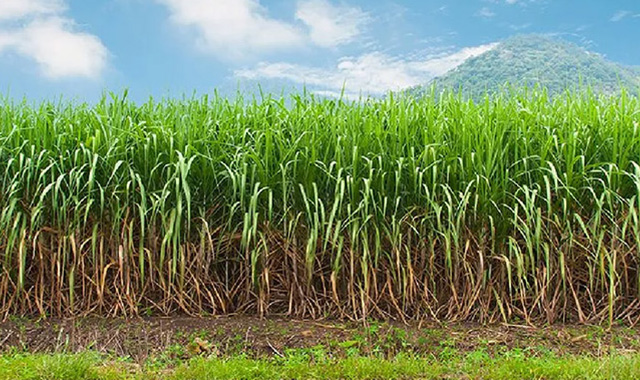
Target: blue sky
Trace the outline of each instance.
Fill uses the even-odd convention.
[[[640,33],[640,0],[634,0],[368,0],[0,0],[0,93],[33,99],[64,97],[83,100],[95,100],[106,90],[120,92],[126,87],[134,99],[210,92],[217,88],[230,92],[249,83],[264,83],[267,88],[304,85],[321,94],[333,95],[343,90],[349,94],[365,93],[375,95],[422,83],[493,47],[495,43],[514,34],[531,33],[553,34],[570,40],[623,64],[640,66],[640,50],[636,41]]]

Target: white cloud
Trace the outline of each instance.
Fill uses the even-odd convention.
[[[455,68],[469,59],[478,56],[487,52],[499,45],[498,43],[491,43],[477,46],[464,48],[454,53],[442,56],[442,57],[430,59],[418,64],[422,69],[427,71],[434,76],[440,76]]]
[[[509,28],[515,31],[519,31],[527,29],[531,27],[533,25],[530,23],[524,23],[522,24],[509,24]]]
[[[292,25],[269,17],[264,9],[257,0],[156,0],[168,8],[171,20],[177,25],[192,28],[196,31],[199,39],[198,44],[202,49],[223,58],[237,59],[252,53],[299,46],[303,44],[304,37],[302,32]]]
[[[328,48],[351,42],[362,33],[363,28],[369,20],[369,15],[359,8],[341,4],[337,5],[327,0],[298,0],[294,17],[300,23],[289,22],[271,17],[259,0],[154,0],[167,8],[172,22],[177,26],[190,29],[195,33],[197,46],[203,51],[213,54],[222,59],[235,60],[275,51],[307,47],[313,45]]]
[[[367,14],[360,9],[344,5],[338,6],[333,5],[325,0],[301,0],[297,5],[296,18],[306,24],[310,31],[310,38],[316,44],[322,47],[331,47],[350,42],[361,33],[361,28],[367,23],[369,18]]]
[[[79,76],[92,78],[99,75],[105,68],[107,57],[107,51],[99,39],[90,34],[74,31],[73,25],[69,20],[57,18],[52,18],[44,20],[36,20],[14,35],[13,43],[16,50],[25,56],[30,57],[38,63],[44,75],[52,79]]]
[[[10,46],[12,44],[13,40],[12,36],[9,35],[1,31],[0,32],[0,53],[6,48]]]
[[[495,16],[497,14],[487,7],[482,7],[477,13],[478,16],[485,18],[491,18]]]
[[[5,20],[10,20],[21,19],[28,16],[52,14],[61,13],[65,8],[65,4],[60,0],[2,0],[0,3],[0,21]]]
[[[234,73],[236,77],[254,80],[267,79],[286,80],[315,87],[317,93],[325,95],[338,94],[344,89],[348,95],[354,96],[360,93],[372,95],[381,95],[388,92],[423,84],[437,76],[441,75],[458,66],[469,58],[479,55],[494,48],[497,44],[493,43],[474,47],[466,48],[452,54],[422,60],[418,59],[405,59],[391,56],[378,52],[371,53],[356,57],[347,57],[340,59],[335,67],[328,69],[300,65],[288,63],[261,63],[252,69],[238,70]]]
[[[73,20],[64,17],[65,5],[61,0],[3,0],[0,4],[0,54],[6,51],[12,51],[35,62],[44,76],[51,79],[73,77],[99,78],[106,67],[108,58],[108,51],[97,36],[78,31]]]
[[[236,72],[236,76],[249,79],[282,79],[334,91],[339,91],[344,87],[349,92],[354,93],[361,92],[375,94],[381,94],[391,89],[398,89],[412,86],[417,81],[408,64],[380,53],[371,53],[355,58],[344,58],[340,60],[336,67],[328,70],[322,68],[310,67],[287,63],[262,63],[252,70],[240,70]]]
[[[631,12],[626,10],[621,10],[617,12],[610,18],[611,23],[612,22],[618,22],[622,20],[631,14]]]

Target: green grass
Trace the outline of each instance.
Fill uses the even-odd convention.
[[[640,101],[626,94],[609,99],[586,93],[570,93],[550,100],[541,92],[519,95],[515,93],[472,104],[452,94],[350,102],[295,96],[291,99],[227,100],[216,96],[135,104],[123,97],[111,96],[94,105],[62,103],[26,104],[5,99],[0,104],[0,312],[4,315],[126,315],[181,312],[200,314],[249,313],[263,314],[284,313],[300,317],[459,319],[482,321],[635,321],[639,316]]]
[[[83,354],[71,355],[67,354],[45,355],[32,355],[23,354],[19,355],[8,355],[0,357],[0,379],[31,380],[84,380],[115,379],[122,378],[114,371],[103,371],[99,370],[100,362],[100,356],[91,354]]]
[[[311,360],[304,356],[296,356],[280,359],[249,359],[241,357],[222,359],[193,359],[173,367],[158,367],[140,366],[104,359],[94,354],[18,355],[0,357],[0,379],[23,380],[96,380],[155,379],[161,380],[266,379],[467,379],[505,380],[510,379],[579,379],[590,380],[603,379],[634,380],[640,376],[640,356],[613,356],[606,358],[576,357],[528,357],[516,351],[492,358],[482,352],[473,352],[443,360],[402,356],[387,360],[378,358],[357,357],[338,359]]]

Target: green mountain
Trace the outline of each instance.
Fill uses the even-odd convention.
[[[452,88],[474,97],[498,91],[506,84],[531,87],[538,85],[546,88],[551,95],[560,93],[567,89],[583,88],[589,85],[595,91],[607,94],[616,94],[623,87],[636,94],[640,88],[640,67],[627,67],[607,60],[601,55],[589,51],[575,44],[562,40],[540,35],[521,35],[505,40],[489,51],[466,61],[461,65],[440,77],[435,78],[430,84],[439,89]],[[412,91],[423,92],[427,86]]]

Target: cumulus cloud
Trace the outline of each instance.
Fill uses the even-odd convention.
[[[58,18],[52,18],[43,20],[36,20],[14,35],[14,48],[22,54],[31,58],[39,64],[44,75],[50,78],[57,78],[78,76],[89,77],[94,77],[98,75],[104,70],[108,53],[98,38],[90,34],[74,31],[73,25],[69,20]]]
[[[174,24],[193,29],[196,33],[198,40],[198,44],[203,50],[211,52],[221,57],[232,58],[239,58],[251,53],[301,46],[304,41],[301,31],[288,23],[271,18],[257,0],[156,0],[167,7],[170,13],[170,18]]]
[[[486,52],[494,48],[498,44],[492,43],[463,49],[453,53],[427,59],[407,59],[391,56],[378,52],[371,53],[356,57],[345,57],[339,60],[336,66],[328,69],[288,63],[261,63],[253,68],[234,71],[236,77],[254,80],[265,79],[286,80],[315,87],[317,93],[325,95],[338,94],[343,90],[349,95],[367,94],[372,95],[381,95],[394,90],[398,90],[426,83],[435,77],[443,74],[458,66],[468,59]]]
[[[269,15],[266,8],[262,6],[259,0],[154,0],[166,7],[169,12],[169,18],[174,25],[187,29],[194,33],[197,46],[203,51],[213,54],[222,59],[233,60],[256,56],[263,53],[301,48],[310,46],[333,47],[353,41],[361,32],[368,19],[368,15],[359,8],[342,5],[336,5],[326,0],[298,0],[294,16],[298,22],[279,20]]]
[[[311,40],[316,44],[322,47],[332,47],[353,41],[361,32],[362,27],[367,23],[369,18],[367,14],[358,8],[344,5],[337,6],[332,4],[325,0],[304,0],[298,2],[296,14],[296,18],[306,24],[310,31],[309,35]]]
[[[0,3],[0,21],[21,19],[28,16],[52,14],[62,13],[65,9],[65,4],[60,0],[2,0]]]
[[[99,78],[106,67],[108,56],[108,51],[99,38],[91,34],[78,31],[74,21],[64,16],[66,5],[60,0],[1,0],[0,5],[0,54],[9,51],[14,52],[36,63],[43,75],[48,78],[55,79],[74,77]]]

